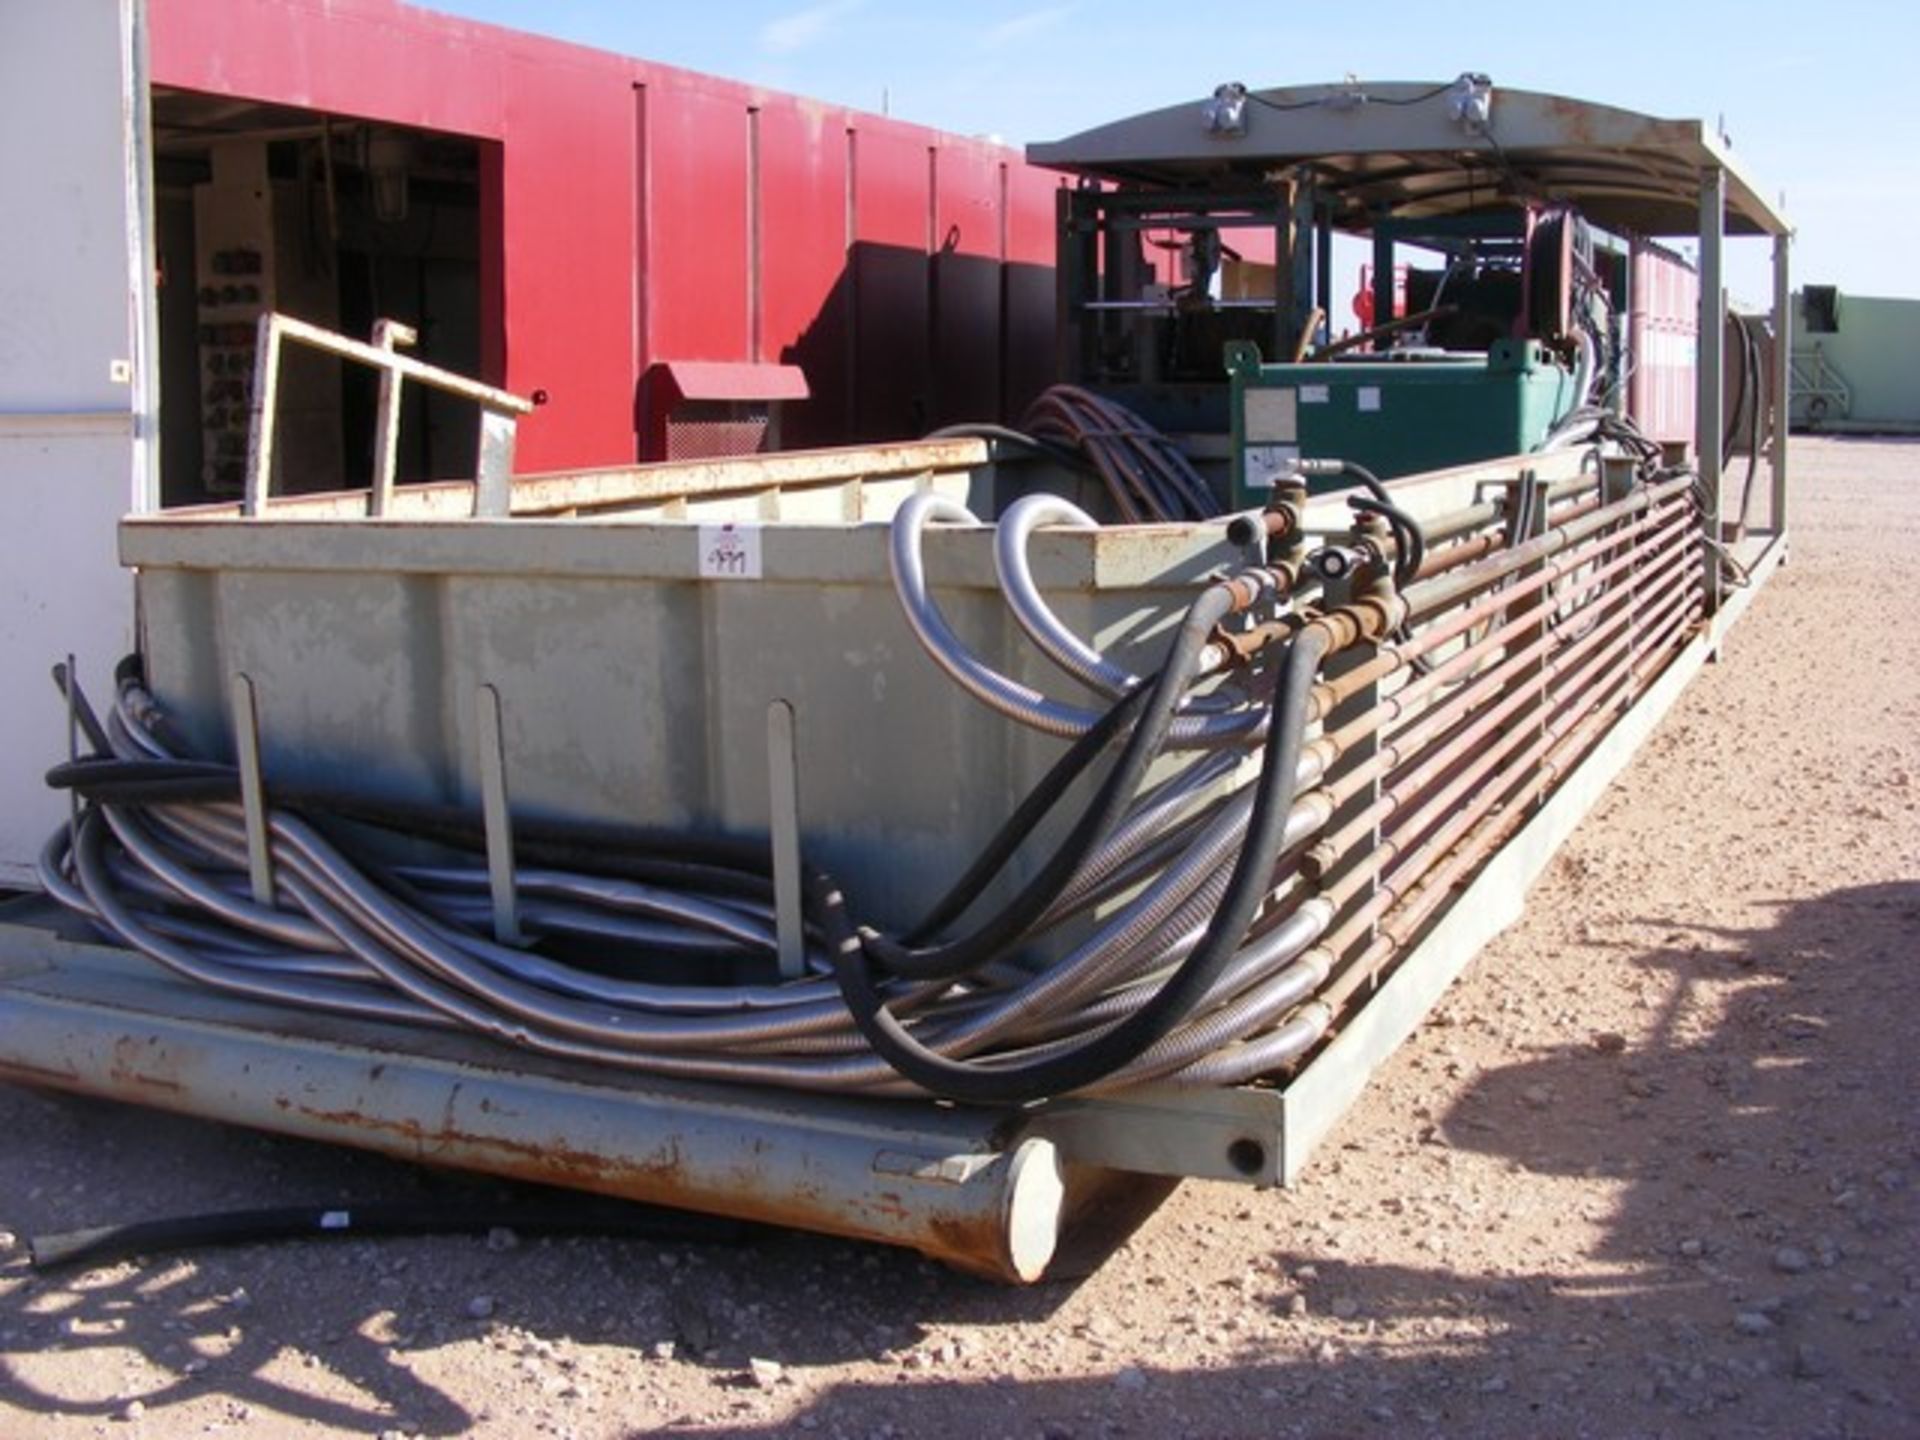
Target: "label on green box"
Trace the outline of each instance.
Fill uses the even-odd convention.
[[[1296,443],[1298,439],[1297,400],[1295,388],[1290,387],[1250,388],[1245,393],[1245,438],[1249,445]]]

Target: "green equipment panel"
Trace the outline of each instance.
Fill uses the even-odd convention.
[[[1296,458],[1343,459],[1359,463],[1386,478],[1523,453],[1537,445],[1572,402],[1573,374],[1538,343],[1502,340],[1485,354],[1443,355],[1420,359],[1264,364],[1249,350],[1231,350],[1234,508],[1264,505],[1276,477]]]

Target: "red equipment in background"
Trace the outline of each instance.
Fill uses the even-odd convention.
[[[152,0],[151,81],[156,86],[311,111],[333,123],[378,122],[480,141],[480,378],[550,402],[522,425],[516,469],[527,471],[619,463],[662,455],[677,420],[700,425],[709,409],[678,415],[672,406],[724,407],[728,424],[708,427],[714,444],[745,444],[766,427],[758,408],[779,404],[779,442],[787,446],[908,437],[953,420],[1016,416],[1052,376],[1054,173],[1027,166],[1016,151],[896,121],[380,0]],[[742,393],[685,395],[681,362],[723,362],[727,371],[688,372]]]
[[[1401,264],[1394,267],[1393,282],[1393,315],[1377,320],[1374,315],[1373,268],[1370,263],[1361,263],[1359,285],[1351,303],[1353,312],[1363,329],[1369,329],[1389,318],[1397,319],[1407,314],[1408,265]]]

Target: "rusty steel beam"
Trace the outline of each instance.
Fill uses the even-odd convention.
[[[1015,1135],[998,1112],[811,1097],[616,1075],[506,1050],[472,1038],[293,1013],[178,983],[127,951],[63,937],[48,927],[45,901],[10,904],[0,952],[0,1079],[115,1099],[433,1164],[904,1247],[978,1275],[1017,1283],[1038,1279],[1053,1258],[1063,1214],[1111,1177],[1067,1165],[1051,1139]]]

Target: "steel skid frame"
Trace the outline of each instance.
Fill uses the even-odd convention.
[[[1178,1177],[1291,1187],[1374,1072],[1415,1028],[1478,950],[1519,915],[1526,889],[1721,642],[1787,552],[1783,514],[1778,527],[1741,543],[1736,556],[1749,582],[1728,592],[1616,720],[1450,901],[1414,947],[1362,995],[1331,1039],[1286,1081],[1208,1090],[1154,1087],[1009,1109],[819,1095],[643,1077],[522,1053],[478,1037],[365,1022],[256,1004],[184,983],[142,958],[93,939],[82,924],[35,896],[0,906],[0,1077],[429,1162],[906,1247],[980,1275],[1021,1283],[1087,1263],[1087,1236],[1111,1236],[1115,1216],[1139,1215]]]

